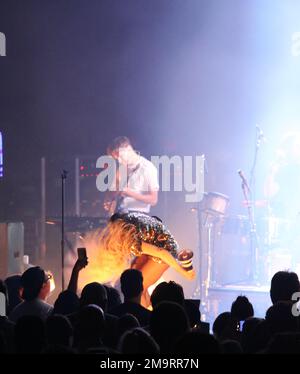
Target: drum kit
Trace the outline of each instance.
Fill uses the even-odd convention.
[[[215,279],[219,271],[215,271],[214,266],[221,267],[220,260],[221,254],[214,248],[215,244],[213,239],[218,234],[222,241],[222,235],[238,236],[248,241],[250,254],[248,264],[250,271],[245,279],[241,279],[241,283],[256,286],[268,285],[275,272],[288,269],[295,265],[292,257],[292,248],[298,244],[300,247],[300,239],[297,235],[296,220],[273,216],[268,200],[258,200],[254,202],[243,201],[242,206],[247,209],[249,204],[255,209],[257,219],[252,224],[250,215],[245,215],[229,216],[228,209],[230,200],[228,196],[217,192],[206,192],[199,208],[201,216],[202,247],[205,253],[206,272],[206,276],[204,277],[207,288],[211,286],[223,286],[219,279]],[[227,260],[234,262],[234,257]],[[234,270],[231,275],[234,279]]]

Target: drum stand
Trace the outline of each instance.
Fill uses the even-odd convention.
[[[258,278],[258,273],[257,269],[258,261],[259,248],[260,248],[259,240],[256,229],[255,216],[254,211],[256,196],[256,190],[255,186],[256,182],[255,177],[255,171],[257,163],[258,153],[262,142],[266,141],[265,140],[263,133],[260,128],[256,124],[256,132],[255,147],[254,158],[252,168],[250,174],[250,189],[246,181],[243,177],[242,187],[245,198],[247,204],[249,220],[250,224],[250,240],[251,262],[251,267],[249,277],[249,282],[257,286],[259,285]]]
[[[213,230],[217,221],[225,214],[229,201],[228,196],[214,192],[206,192],[203,199],[197,209],[198,225],[198,252],[197,275],[196,287],[193,294],[193,298],[201,299],[201,308],[203,315],[210,315],[209,294],[209,289],[214,281],[213,277],[214,275],[212,250],[213,250],[212,240],[213,236]],[[205,241],[206,245],[203,245]]]
[[[212,240],[216,222],[219,220],[219,217],[211,215],[211,214],[206,212],[205,214],[205,218],[204,227],[206,228],[207,236],[207,269],[206,290],[206,294],[208,293],[208,289],[213,286],[217,286],[216,285],[214,266],[214,255],[213,251],[214,249],[213,240]]]
[[[199,238],[198,263],[197,270],[198,268],[196,288],[193,294],[193,298],[201,298],[202,310],[203,314],[209,314],[208,296],[209,288],[215,285],[213,259],[213,241],[212,241],[215,224],[218,220],[219,216],[209,211],[198,209],[198,226]],[[204,247],[204,240],[205,239],[206,244]]]
[[[210,250],[208,249],[205,257],[204,250],[203,241],[204,228],[206,224],[203,224],[207,221],[207,217],[203,223],[203,211],[198,208],[197,212],[198,220],[198,253],[197,274],[196,287],[192,297],[195,299],[200,299],[201,305],[201,313],[205,321],[207,315],[209,315],[208,295],[208,291],[210,283],[210,275],[211,259],[209,254]],[[208,231],[211,231],[210,227]],[[207,277],[205,276],[207,273]]]

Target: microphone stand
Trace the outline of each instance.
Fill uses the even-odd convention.
[[[61,183],[62,188],[61,203],[62,203],[61,208],[61,223],[62,221],[61,230],[61,254],[62,280],[62,290],[63,292],[65,288],[64,275],[64,262],[65,264],[64,257],[65,237],[65,182],[67,177],[67,173],[69,173],[65,170],[64,169],[61,175],[61,179],[62,185]]]
[[[205,263],[204,259],[205,257],[203,252],[204,250],[204,226],[205,228],[207,218],[206,217],[203,219],[204,210],[203,203],[204,198],[205,200],[206,193],[204,192],[203,200],[197,204],[197,208],[193,209],[197,211],[197,220],[198,242],[198,250],[197,265],[197,269],[196,286],[192,298],[201,298],[202,314],[204,317],[209,314],[208,301],[208,280],[204,280],[204,273],[203,264]],[[204,160],[204,174],[208,174],[207,163],[203,154]]]
[[[247,185],[246,184],[244,180],[242,182],[242,188],[244,196],[247,206],[248,213],[250,225],[250,245],[251,261],[251,265],[249,279],[251,283],[257,284],[258,282],[257,268],[258,256],[258,249],[259,247],[258,242],[258,238],[257,234],[255,221],[254,216],[253,202],[251,201],[252,197],[251,191]]]
[[[257,161],[258,151],[260,147],[262,138],[262,135],[258,127],[256,125],[256,134],[255,147],[254,158],[250,174],[250,182],[249,184],[252,192],[251,197],[255,203],[256,195],[256,187],[255,172]],[[254,210],[255,206],[254,208],[253,206],[253,212]]]
[[[258,126],[256,126],[256,132],[255,147],[254,158],[250,174],[250,187],[246,186],[244,179],[242,183],[242,187],[248,209],[248,213],[250,225],[250,237],[251,259],[251,265],[250,280],[256,284],[257,284],[258,280],[257,267],[258,260],[259,240],[256,229],[255,216],[256,187],[255,172],[257,161],[258,151],[260,147],[262,138],[262,134]]]

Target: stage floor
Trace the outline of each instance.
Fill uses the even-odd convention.
[[[219,285],[213,286],[209,288],[211,291],[214,290],[219,291],[217,290],[228,291],[233,291],[252,292],[258,292],[265,293],[270,291],[269,287],[264,285],[258,285],[240,284],[229,284],[225,285]]]
[[[254,309],[254,317],[264,318],[268,308],[272,305],[269,292],[270,290],[268,286],[258,286],[246,284],[229,284],[225,286],[216,286],[208,288],[207,297],[202,299],[201,304],[201,309],[202,319],[208,322],[210,322],[211,326],[218,315],[224,312],[230,311],[232,304],[238,296],[246,296],[252,304]]]

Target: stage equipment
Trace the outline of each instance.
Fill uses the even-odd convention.
[[[64,291],[64,256],[65,236],[65,182],[67,177],[67,173],[69,173],[65,170],[63,170],[61,176],[61,194],[62,192],[61,199],[61,248],[61,257],[62,273],[61,271],[62,277],[62,291]]]
[[[64,226],[65,232],[72,232],[85,233],[101,227],[105,227],[108,221],[107,217],[85,217],[69,216],[65,216],[64,222]],[[46,224],[60,226],[62,222],[61,217],[47,217]]]
[[[241,185],[244,197],[244,201],[246,202],[247,209],[250,226],[250,239],[251,261],[250,273],[249,276],[248,283],[251,284],[259,285],[258,278],[258,268],[257,266],[260,247],[260,243],[258,235],[256,228],[255,209],[256,193],[256,179],[255,175],[259,148],[260,150],[261,143],[265,141],[264,135],[262,131],[258,125],[256,125],[256,130],[255,145],[254,156],[251,170],[250,175],[250,181],[249,183],[242,170],[238,170],[238,173],[242,181]]]
[[[256,226],[254,214],[254,209],[251,197],[251,191],[246,179],[244,175],[240,169],[238,173],[242,180],[241,186],[243,191],[244,197],[246,202],[250,227],[250,245],[251,259],[250,263],[251,263],[248,279],[243,280],[249,284],[258,284],[257,261],[258,263],[259,240],[256,229]]]
[[[222,216],[224,216],[227,210],[229,204],[229,200],[228,196],[225,195],[217,192],[206,192],[205,194],[204,192],[204,197],[200,204],[200,210],[206,214],[209,215],[219,218]]]
[[[23,273],[24,267],[23,261],[24,251],[24,224],[21,222],[11,222],[9,223],[0,223],[0,278],[4,279],[8,276],[14,274],[19,274]]]
[[[213,243],[212,247],[213,269],[211,279],[211,287],[223,287],[228,285],[241,284],[248,284],[244,281],[250,273],[251,259],[249,231],[250,233],[250,224],[247,216],[239,215],[234,216],[226,216],[219,221],[214,227],[212,241]]]
[[[214,273],[213,250],[213,232],[216,224],[221,222],[224,218],[229,205],[229,197],[221,193],[215,192],[206,192],[198,208],[198,220],[199,242],[199,270],[201,266],[197,280],[196,289],[194,293],[194,297],[200,295],[203,301],[203,309],[207,308],[205,305],[208,295],[208,290],[211,285],[212,279],[212,274]]]

